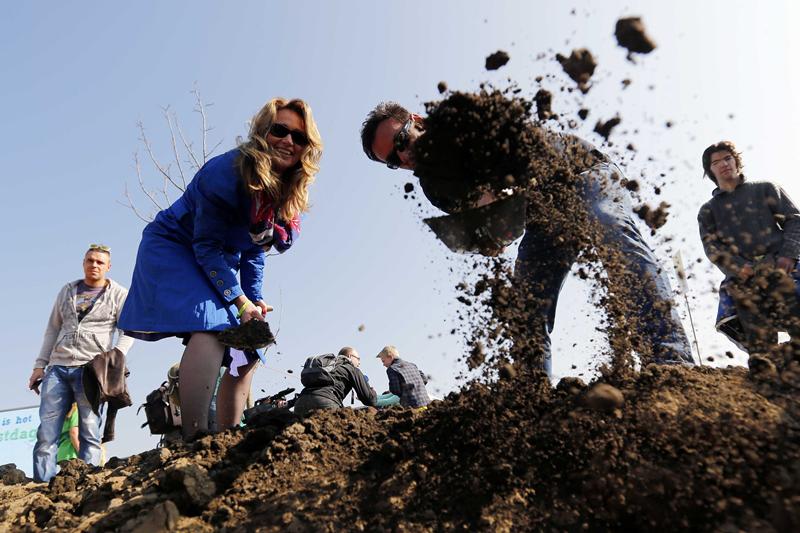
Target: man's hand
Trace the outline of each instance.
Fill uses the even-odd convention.
[[[34,368],[32,373],[30,377],[28,386],[30,390],[33,390],[36,394],[40,394],[39,387],[44,375],[44,368]]]
[[[796,260],[791,258],[785,257],[779,257],[776,262],[776,267],[780,270],[784,271],[788,274],[792,272],[795,268],[796,264]]]
[[[739,271],[737,275],[740,280],[745,281],[751,277],[754,273],[752,265],[746,263]]]

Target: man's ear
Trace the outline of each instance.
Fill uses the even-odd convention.
[[[423,117],[418,114],[414,113],[410,113],[410,117],[415,123],[422,124],[424,121]]]

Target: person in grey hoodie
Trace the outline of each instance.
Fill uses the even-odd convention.
[[[699,229],[706,255],[726,276],[720,290],[721,306],[719,319],[732,319],[734,309],[742,328],[741,344],[751,354],[769,351],[777,342],[777,331],[788,331],[793,341],[800,341],[800,306],[797,293],[798,281],[797,262],[800,255],[800,212],[782,188],[770,182],[747,181],[742,171],[742,157],[731,141],[722,141],[707,147],[702,156],[703,172],[717,185],[712,194],[712,198],[700,208],[698,216]],[[727,314],[725,308],[728,297],[734,304]]]
[[[64,419],[73,402],[77,403],[79,414],[79,458],[90,464],[99,465],[101,458],[101,442],[100,417],[94,412],[84,393],[82,380],[83,366],[100,353],[115,348],[126,355],[134,340],[122,334],[117,327],[117,321],[127,295],[127,289],[105,277],[111,266],[110,250],[107,246],[92,244],[86,252],[83,260],[84,278],[65,285],[58,295],[47,325],[42,346],[29,379],[29,388],[41,396],[39,412],[40,422],[33,454],[34,481],[47,482],[55,475],[58,442]]]

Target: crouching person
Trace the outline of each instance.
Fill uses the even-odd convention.
[[[386,369],[390,392],[399,398],[400,406],[418,408],[427,406],[431,401],[426,389],[427,378],[423,372],[413,363],[400,359],[398,349],[391,345],[387,345],[377,355]]]
[[[376,392],[369,386],[366,377],[359,368],[360,364],[360,357],[356,350],[350,347],[345,347],[340,350],[338,355],[328,354],[308,358],[301,374],[301,380],[304,386],[294,405],[294,412],[299,416],[306,416],[311,410],[320,409],[334,409],[344,407],[343,400],[353,389],[358,398],[364,405],[374,407],[377,402]]]

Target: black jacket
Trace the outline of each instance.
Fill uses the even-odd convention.
[[[349,394],[351,390],[355,390],[356,395],[363,404],[367,406],[375,406],[377,401],[377,396],[374,390],[369,386],[363,373],[350,362],[346,361],[338,364],[331,373],[334,383],[333,385],[320,387],[306,387],[301,391],[300,396],[305,396],[310,395],[328,399],[343,407],[343,400]]]
[[[797,258],[800,254],[800,214],[797,207],[780,187],[768,182],[755,182],[743,181],[733,192],[724,192],[717,188],[713,192],[713,197],[701,207],[698,216],[699,229],[707,257],[729,277],[734,277],[745,264],[755,265],[763,256]]]

